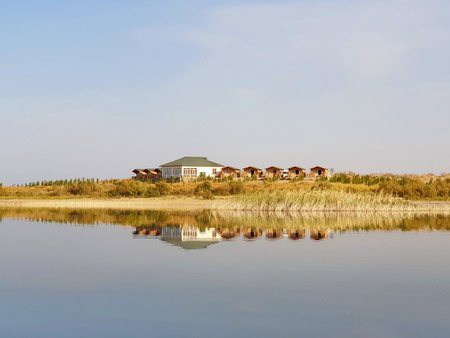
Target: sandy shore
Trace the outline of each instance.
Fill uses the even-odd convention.
[[[84,208],[107,209],[116,209],[139,210],[147,209],[150,210],[198,210],[211,209],[213,205],[213,201],[190,198],[140,198],[106,199],[91,199],[86,198],[82,199],[20,199],[0,200],[0,207],[28,207],[67,208]]]

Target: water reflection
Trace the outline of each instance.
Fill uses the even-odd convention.
[[[450,214],[418,214],[384,213],[377,214],[363,213],[297,214],[271,213],[231,212],[216,212],[212,211],[194,212],[186,212],[142,210],[74,209],[52,208],[0,208],[0,219],[5,218],[25,219],[30,221],[53,222],[75,225],[88,225],[108,224],[134,227],[133,235],[160,239],[169,243],[174,244],[197,242],[193,247],[207,247],[223,240],[230,240],[239,239],[252,241],[263,238],[267,240],[275,241],[284,238],[292,240],[299,240],[307,238],[317,241],[332,238],[334,233],[354,232],[374,230],[392,231],[396,230],[407,231],[450,231]]]
[[[137,226],[132,233],[135,237],[139,238],[143,237],[148,238],[159,239],[165,242],[187,249],[204,249],[223,240],[253,240],[257,239],[276,240],[283,238],[291,240],[297,240],[306,238],[309,231],[309,238],[316,241],[329,238],[333,238],[333,230],[324,230],[312,229],[308,230],[302,229],[262,229],[250,228],[246,229],[236,228],[202,228],[194,226],[184,226],[180,224],[169,224],[165,226],[152,225],[148,226]]]
[[[157,337],[299,337],[450,337],[450,324],[445,314],[450,313],[449,285],[450,239],[450,219],[447,215],[425,214],[290,214],[187,212],[54,209],[6,209],[0,209],[0,269],[2,273],[0,285],[0,337],[137,337],[149,335]]]

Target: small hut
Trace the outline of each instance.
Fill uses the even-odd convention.
[[[223,178],[224,177],[228,177],[237,178],[241,176],[241,170],[233,167],[228,166],[223,168],[222,168],[220,176]]]
[[[143,170],[147,175],[146,179],[152,179],[161,178],[162,176],[162,171],[160,169],[156,168],[147,168]]]
[[[281,177],[281,174],[283,170],[284,169],[273,166],[271,166],[265,169],[265,178],[272,178]]]
[[[258,178],[262,176],[262,170],[258,168],[250,166],[243,169],[243,177],[258,177]]]
[[[328,169],[323,167],[317,166],[310,169],[311,175],[312,177],[319,178],[324,177],[328,177]]]
[[[288,168],[288,178],[293,179],[303,177],[307,176],[306,175],[306,170],[307,169],[296,166],[295,166]]]
[[[136,175],[132,177],[132,179],[141,180],[142,180],[147,178],[147,172],[146,174],[145,169],[134,169],[132,172]]]

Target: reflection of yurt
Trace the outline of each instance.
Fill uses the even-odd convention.
[[[328,238],[328,232],[323,230],[310,230],[310,238],[316,240],[320,240]]]
[[[132,233],[135,235],[144,235],[157,236],[161,235],[161,231],[159,226],[153,226],[136,226],[136,228],[134,232]]]
[[[239,230],[235,229],[225,228],[226,229],[221,229],[220,234],[221,232],[221,237],[225,239],[229,239],[237,237],[239,237]]]
[[[159,229],[151,229],[149,233],[151,236],[159,236],[161,234]]]
[[[297,229],[293,230],[289,230],[288,233],[288,238],[292,239],[293,240],[297,240],[302,239],[306,237],[306,233],[305,230],[300,230]]]
[[[250,239],[254,239],[262,236],[262,234],[261,230],[257,229],[246,229],[243,234],[245,238]]]
[[[266,238],[269,239],[277,239],[283,236],[283,234],[281,230],[277,229],[266,229],[265,232]]]
[[[137,234],[142,235],[147,235],[148,233],[148,229],[144,228],[142,228],[138,230],[137,228]]]

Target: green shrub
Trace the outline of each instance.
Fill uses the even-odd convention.
[[[290,179],[289,183],[294,183],[302,181],[304,181],[304,176],[300,176],[295,178]]]
[[[161,195],[159,190],[155,185],[151,184],[149,184],[146,191],[145,196],[148,197],[159,197]]]
[[[89,181],[83,181],[81,182],[73,185],[69,187],[68,191],[70,194],[79,195],[91,195],[95,193],[99,190],[97,185],[93,182]]]
[[[241,181],[232,181],[228,182],[229,193],[232,195],[234,195],[242,193],[245,191],[245,187],[243,182]]]
[[[230,190],[228,185],[221,184],[213,188],[213,195],[220,196],[226,196],[230,195]]]
[[[159,193],[161,196],[165,196],[170,194],[172,190],[169,184],[167,184],[164,180],[160,180],[162,181],[155,183],[156,188],[158,189]]]
[[[206,181],[202,183],[198,185],[197,185],[194,191],[195,196],[201,197],[204,199],[213,199],[213,192],[211,183],[207,181]]]
[[[378,191],[386,193],[391,195],[408,199],[433,199],[448,200],[450,197],[450,185],[448,181],[439,179],[425,183],[419,179],[402,177],[400,178],[392,179],[381,182],[378,186]]]

